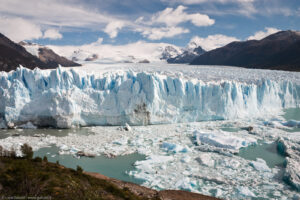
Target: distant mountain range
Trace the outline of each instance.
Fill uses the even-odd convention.
[[[193,65],[218,65],[237,66],[249,68],[272,69],[284,70],[293,71],[300,71],[300,32],[294,31],[282,31],[271,35],[261,40],[252,40],[240,42],[233,42],[225,46],[208,52],[201,55],[194,59],[191,63]]]
[[[56,68],[59,64],[63,66],[79,66],[79,64],[75,63],[57,55],[52,50],[44,48],[39,49],[39,55],[37,56],[33,55],[27,51],[24,47],[19,44],[15,43],[0,33],[0,71],[9,71],[14,70],[20,65],[32,69],[36,67],[43,69],[47,69]]]
[[[294,31],[282,31],[271,35],[261,40],[251,40],[239,42],[233,42],[223,47],[206,52],[198,44],[190,44],[185,48],[181,48],[174,45],[163,43],[149,43],[139,42],[123,46],[103,45],[64,46],[44,46],[32,43],[26,42],[15,43],[0,33],[0,71],[8,71],[16,69],[20,65],[32,69],[36,67],[43,69],[56,68],[59,64],[63,66],[80,66],[76,61],[83,64],[87,62],[108,63],[143,63],[167,61],[169,63],[189,63],[193,65],[217,65],[236,66],[249,68],[272,69],[295,71],[300,71],[300,32]],[[60,55],[56,54],[57,51]]]
[[[122,45],[98,44],[93,43],[77,46],[73,45],[67,46],[52,45],[46,46],[52,49],[60,55],[62,55],[69,59],[82,64],[90,63],[90,62],[102,64],[125,63],[161,63],[172,57],[176,57],[178,55],[182,53],[181,48],[171,44],[165,43],[154,43],[139,41],[139,42]]]
[[[207,51],[203,50],[201,46],[198,46],[198,47],[190,49],[184,50],[182,54],[176,55],[178,56],[172,57],[167,59],[167,62],[172,64],[189,63],[193,61],[194,59],[203,54]]]

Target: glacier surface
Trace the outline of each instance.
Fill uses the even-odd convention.
[[[164,70],[160,68],[153,71],[145,71],[141,68],[128,68],[124,70],[109,72],[104,70],[96,72],[85,72],[79,69],[68,69],[59,67],[55,70],[31,70],[21,67],[14,71],[8,73],[0,71],[0,127],[18,127],[28,123],[38,127],[49,126],[63,128],[69,128],[73,126],[110,125],[138,125],[159,124],[243,118],[261,117],[278,113],[284,108],[299,107],[300,99],[300,73],[288,74],[283,72],[276,78],[278,72],[264,71],[251,71],[252,75],[245,75],[248,71],[239,69],[235,70],[227,69],[231,74],[221,73],[217,70],[222,72],[221,68],[189,68],[191,76],[181,71],[182,67],[175,66]],[[213,74],[215,77],[207,77]],[[251,79],[254,75],[257,78]]]

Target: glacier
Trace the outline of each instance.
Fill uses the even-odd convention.
[[[261,117],[278,113],[284,108],[299,107],[300,103],[300,86],[299,79],[289,79],[275,80],[264,78],[251,81],[242,81],[233,79],[205,80],[200,77],[194,78],[166,74],[158,71],[152,72],[133,70],[129,69],[118,72],[88,73],[77,69],[60,67],[54,70],[41,70],[37,68],[33,70],[20,67],[15,71],[9,72],[0,72],[0,128],[18,127],[31,122],[32,126],[45,127],[69,128],[73,126],[116,125],[136,125],[163,124],[185,122],[194,122],[212,120],[223,120],[241,118]]]
[[[22,67],[8,73],[0,72],[0,129],[0,144],[4,149],[16,149],[17,155],[21,155],[20,146],[26,142],[36,151],[42,148],[56,146],[57,150],[47,156],[56,157],[61,154],[69,154],[75,156],[80,151],[98,156],[103,155],[112,157],[137,153],[144,155],[145,159],[136,161],[132,170],[126,172],[127,175],[144,180],[143,185],[155,189],[182,189],[226,199],[300,199],[300,178],[299,174],[300,152],[299,116],[300,73],[290,72],[209,66],[169,65],[156,63],[146,64],[107,64],[91,63],[79,68],[60,68],[53,70],[30,70]],[[260,158],[264,151],[254,159],[247,159],[239,155],[240,149],[259,146],[263,143],[276,145],[285,160],[285,165],[271,165],[265,157]],[[37,129],[42,126],[61,128],[75,127],[71,129]],[[286,108],[291,108],[292,112],[298,116],[285,116],[287,112]],[[133,125],[150,125],[148,126],[131,126]]]

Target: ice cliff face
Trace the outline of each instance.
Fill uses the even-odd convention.
[[[250,83],[233,81],[205,82],[165,76],[160,74],[128,71],[121,73],[109,73],[97,76],[80,73],[76,70],[59,68],[55,70],[44,71],[38,70],[29,70],[25,68],[19,68],[11,73],[0,72],[0,126],[4,127],[19,126],[28,122],[38,126],[51,126],[63,128],[68,128],[72,126],[109,125],[122,125],[126,123],[133,125],[185,122],[253,117],[259,117],[269,113],[279,112],[282,108],[293,107],[298,107],[300,103],[300,84],[288,81],[279,81],[263,80]]]

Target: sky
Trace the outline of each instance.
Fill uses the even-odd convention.
[[[25,0],[0,0],[0,32],[16,42],[25,40],[47,45],[81,45],[93,43],[115,45],[124,45],[140,41],[152,43],[169,43],[183,47],[193,42],[202,45],[204,49],[209,50],[222,46],[233,41],[255,39],[259,39],[281,30],[300,30],[300,0],[294,0],[121,0]]]

